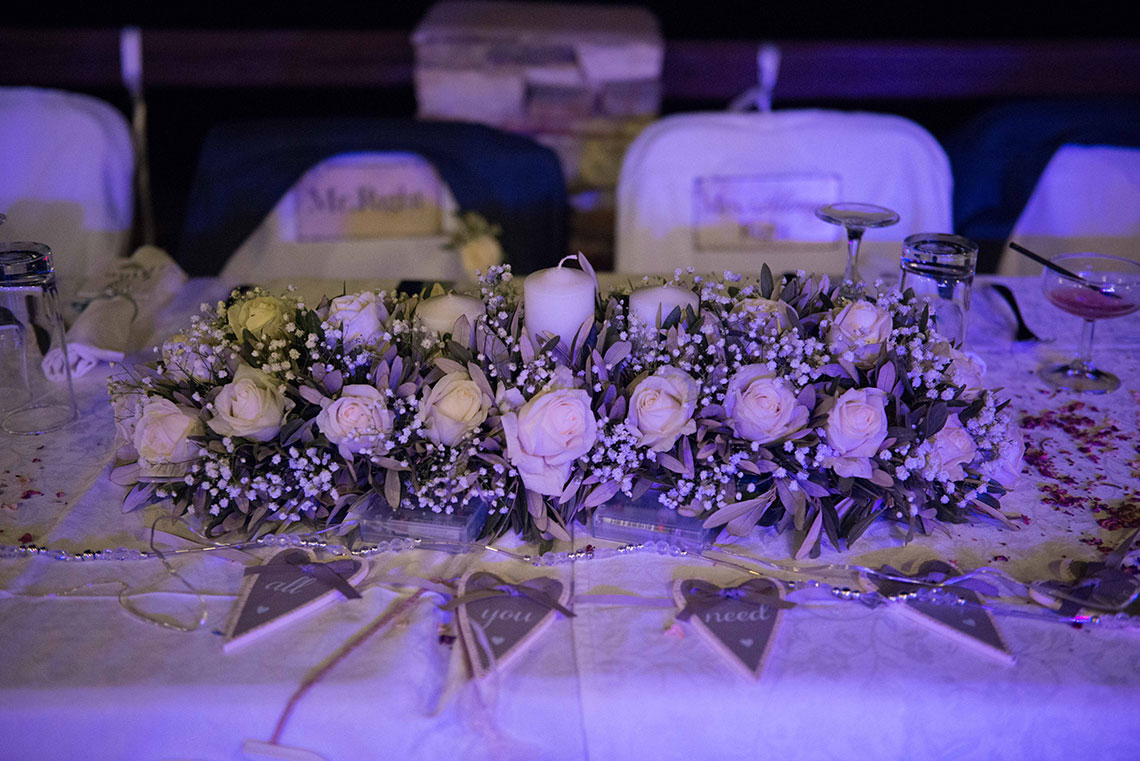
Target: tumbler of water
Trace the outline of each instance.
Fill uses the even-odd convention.
[[[938,233],[918,233],[904,239],[900,267],[901,273],[899,289],[905,291],[911,288],[917,297],[928,302],[936,330],[959,347],[965,342],[972,284],[976,269],[977,245],[973,241],[957,235]]]
[[[11,434],[39,434],[59,429],[76,419],[77,409],[67,365],[65,330],[61,314],[51,253],[46,245],[33,242],[0,243],[0,431]],[[65,369],[63,381],[48,381],[42,368],[44,357],[53,346],[63,351]]]

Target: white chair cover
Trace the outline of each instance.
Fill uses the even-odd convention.
[[[418,155],[400,152],[362,152],[334,156],[314,166],[280,200],[269,215],[226,262],[220,275],[235,282],[264,283],[277,278],[400,279],[458,281],[466,279],[458,254],[447,248],[448,236],[456,227],[457,204],[450,190],[427,161]],[[405,171],[409,169],[433,175],[439,193],[429,202],[438,204],[440,224],[437,234],[411,235],[361,234],[344,228],[341,235],[315,236],[302,219],[305,194],[312,186],[306,184],[316,173],[347,169],[368,172]]]
[[[124,116],[109,104],[85,95],[34,88],[0,88],[0,211],[8,215],[0,236],[7,241],[28,240],[44,243],[52,249],[60,289],[66,294],[75,294],[84,278],[100,276],[129,247],[134,201],[134,159],[130,129]]]
[[[897,272],[900,240],[913,232],[950,232],[952,173],[944,150],[927,130],[898,116],[813,110],[793,110],[767,113],[704,113],[666,117],[643,131],[626,154],[618,184],[615,269],[627,272],[667,272],[690,265],[703,272],[756,272],[765,261],[777,273],[797,270],[842,273],[845,251],[841,229],[814,218],[814,207],[836,201],[857,201],[889,207],[900,214],[900,224],[866,233],[861,257],[865,276]]]
[[[1084,251],[1104,253],[1140,260],[1140,148],[1107,146],[1064,145],[1053,155],[1011,233],[1011,240],[1045,256]],[[1000,259],[999,272],[1006,275],[1038,275],[1041,265],[1007,248]]]

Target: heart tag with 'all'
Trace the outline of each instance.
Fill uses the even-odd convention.
[[[944,585],[939,588],[940,601],[915,597],[893,603],[890,607],[921,625],[950,638],[978,653],[990,656],[1008,665],[1016,662],[999,630],[992,615],[985,607],[976,591],[957,585]],[[892,580],[881,580],[876,582],[879,592],[884,595],[893,596],[919,591],[925,587]],[[955,597],[962,602],[954,602]]]
[[[361,597],[352,586],[365,576],[366,568],[359,559],[342,559],[326,563],[315,563],[306,551],[293,548],[278,553],[265,564],[246,569],[247,579],[237,601],[227,629],[223,650],[228,652],[257,638],[308,615],[341,598]]]
[[[461,579],[456,598],[444,608],[456,610],[461,638],[476,677],[481,678],[494,669],[502,667],[521,652],[552,619],[556,613],[574,616],[566,607],[569,595],[569,589],[557,579],[542,576],[517,584],[507,582],[494,574],[475,570]]]
[[[723,587],[698,579],[676,580],[673,590],[674,599],[681,608],[678,619],[689,621],[721,654],[751,677],[759,677],[785,609],[794,605],[784,600],[781,587],[774,580],[754,578],[734,587]]]

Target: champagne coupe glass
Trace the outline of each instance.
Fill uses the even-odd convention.
[[[1128,315],[1140,309],[1140,262],[1105,254],[1089,253],[1069,253],[1052,258],[1053,263],[1079,276],[1079,281],[1046,267],[1042,274],[1043,293],[1051,303],[1069,314],[1081,317],[1084,321],[1077,355],[1068,363],[1043,367],[1037,374],[1053,387],[1079,392],[1102,393],[1118,389],[1120,382],[1116,375],[1094,368],[1091,357],[1095,320]]]
[[[858,269],[858,258],[861,241],[865,230],[872,228],[886,227],[896,224],[900,218],[897,213],[887,208],[871,204],[851,202],[841,202],[819,207],[814,212],[820,220],[845,227],[848,246],[848,255],[843,282],[839,289],[839,296],[852,299],[861,295],[863,281]]]

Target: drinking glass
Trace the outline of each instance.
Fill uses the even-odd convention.
[[[843,282],[839,288],[838,295],[849,299],[856,298],[861,294],[863,281],[858,269],[858,258],[861,241],[864,233],[867,229],[890,226],[896,224],[900,218],[897,213],[887,208],[871,204],[850,202],[842,202],[818,207],[815,211],[816,216],[823,221],[845,227],[848,248],[848,254]]]
[[[941,233],[919,233],[907,237],[904,241],[900,263],[900,292],[909,289],[929,304],[930,314],[939,333],[959,347],[965,343],[972,284],[976,269],[977,245],[972,241],[960,236]]]
[[[1115,375],[1093,367],[1092,354],[1095,320],[1127,315],[1140,309],[1140,262],[1099,253],[1069,253],[1055,257],[1050,261],[1080,277],[1075,279],[1048,268],[1043,269],[1042,286],[1044,294],[1050,302],[1067,313],[1084,318],[1077,355],[1068,363],[1043,367],[1038,374],[1043,380],[1057,388],[1081,392],[1102,393],[1117,389],[1121,383]]]
[[[44,244],[29,242],[0,243],[0,428],[11,434],[37,434],[56,430],[75,420],[77,412],[66,354],[65,331],[60,309],[50,249]],[[60,381],[47,380],[42,365],[44,358],[53,346],[62,350],[64,370]]]

